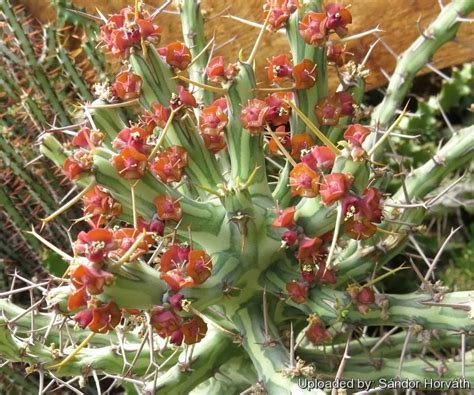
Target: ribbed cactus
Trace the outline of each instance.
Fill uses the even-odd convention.
[[[33,226],[40,228],[37,219],[51,214],[61,205],[60,201],[73,187],[58,169],[51,168],[50,164],[40,155],[37,138],[42,131],[69,125],[75,114],[74,103],[80,99],[92,99],[92,85],[104,77],[105,63],[100,52],[94,49],[95,35],[99,28],[88,19],[77,17],[67,1],[58,1],[55,5],[58,15],[54,23],[43,26],[28,16],[21,6],[13,7],[7,2],[1,2],[0,17],[2,22],[0,50],[2,54],[0,61],[0,100],[2,107],[2,117],[0,121],[0,176],[2,187],[0,198],[2,227],[0,238],[1,251],[6,272],[13,272],[14,267],[24,274],[42,273],[41,263],[58,261],[53,255],[32,236],[26,233]],[[67,219],[47,225],[44,229],[49,238],[54,238],[60,247],[65,248],[69,245],[66,230],[71,225]],[[79,217],[81,210],[75,209],[69,215]],[[94,57],[99,57],[98,68],[94,68]]]
[[[397,167],[385,154],[402,135],[398,132],[407,110],[399,112],[415,76],[440,46],[454,37],[461,22],[474,8],[471,0],[455,0],[443,8],[438,18],[400,59],[384,100],[365,121],[361,105],[366,71],[344,52],[352,17],[348,8],[336,3],[265,0],[262,27],[250,54],[240,53],[233,63],[213,54],[214,41],[206,41],[199,0],[174,1],[181,18],[184,42],[168,42],[159,24],[161,8],[152,11],[139,2],[115,15],[90,18],[100,24],[99,41],[103,49],[121,60],[122,68],[110,82],[99,85],[93,95],[71,74],[82,103],[73,123],[65,134],[41,133],[41,153],[63,170],[79,191],[60,208],[42,219],[42,226],[60,220],[69,209],[82,203],[82,221],[89,228],[80,232],[72,227],[73,249],[61,248],[52,236],[35,229],[27,236],[57,253],[69,266],[64,274],[37,285],[24,278],[23,290],[31,293],[31,307],[23,308],[8,299],[0,299],[0,355],[8,361],[28,363],[28,372],[38,372],[41,394],[59,385],[76,392],[89,376],[98,393],[123,384],[145,393],[250,393],[263,394],[310,393],[300,385],[313,378],[378,380],[396,377],[416,379],[464,377],[474,383],[474,370],[470,368],[473,297],[470,292],[450,292],[432,277],[440,256],[413,270],[422,282],[418,290],[404,294],[384,293],[383,284],[388,277],[404,279],[410,264],[397,265],[393,260],[420,231],[426,214],[450,188],[442,181],[474,157],[474,127],[458,128],[430,160],[409,172],[397,172]],[[256,82],[254,63],[264,31],[287,34],[292,54],[276,54],[269,61],[265,83]],[[64,127],[70,118],[56,92],[45,88],[49,82],[33,63],[34,85],[41,86]],[[452,347],[461,347],[461,358],[441,359],[439,354]],[[335,93],[328,83],[328,75],[336,70],[342,82]],[[67,71],[68,51],[58,50],[59,60]],[[100,56],[90,61],[102,71]],[[114,380],[105,388],[101,377]],[[5,298],[20,290],[1,293]]]

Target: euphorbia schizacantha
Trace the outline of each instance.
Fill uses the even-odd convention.
[[[298,370],[283,339],[290,326],[315,347],[334,341],[353,323],[381,324],[372,314],[386,314],[389,303],[364,284],[370,274],[387,263],[379,251],[394,250],[403,242],[406,229],[400,224],[422,221],[417,206],[397,206],[401,193],[388,194],[381,164],[374,156],[384,149],[383,142],[375,143],[380,128],[389,128],[389,122],[372,128],[359,109],[365,74],[355,67],[343,68],[349,52],[326,64],[327,50],[345,36],[352,19],[348,9],[339,4],[311,1],[307,6],[291,0],[264,1],[262,29],[287,29],[292,54],[278,53],[268,61],[267,80],[260,84],[255,81],[254,63],[261,37],[248,59],[228,63],[220,54],[212,57],[204,38],[197,0],[184,0],[180,5],[185,40],[156,45],[162,33],[158,16],[129,8],[109,17],[101,28],[101,41],[124,65],[113,82],[111,102],[100,100],[85,105],[84,124],[71,143],[60,144],[51,134],[43,138],[43,152],[60,166],[71,180],[87,189],[74,201],[84,201],[84,220],[90,228],[77,233],[72,255],[62,254],[71,262],[66,306],[59,301],[59,311],[73,318],[83,330],[127,339],[129,328],[146,328],[135,361],[143,362],[140,351],[147,348],[151,368],[179,360],[168,345],[185,346],[179,374],[200,375],[195,382],[180,376],[177,391],[171,373],[148,381],[185,394],[210,377],[219,364],[225,364],[221,347],[212,356],[208,344],[225,344],[231,354],[252,362],[251,370],[268,393],[279,394],[296,387],[292,378],[309,370]],[[343,77],[338,92],[328,92],[328,73],[335,66]],[[422,199],[427,187],[417,191],[418,173],[407,180],[412,198]],[[429,179],[433,187],[452,168]],[[153,352],[157,336],[166,339],[160,342],[160,356]],[[210,362],[207,369],[193,369],[193,364]],[[394,326],[404,320],[395,317],[387,323]],[[450,145],[446,157],[455,160]],[[244,346],[234,348],[229,338]],[[58,366],[66,368],[72,357]]]

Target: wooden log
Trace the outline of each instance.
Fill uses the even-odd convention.
[[[350,9],[353,16],[353,24],[349,26],[351,35],[366,31],[377,26],[384,31],[380,35],[387,46],[379,42],[366,67],[371,71],[368,80],[368,90],[384,85],[387,81],[384,75],[394,71],[395,59],[386,46],[395,54],[400,54],[410,45],[439,13],[442,0],[409,0],[389,2],[385,0],[361,0],[353,2]],[[245,54],[249,54],[257,36],[259,29],[223,17],[230,14],[258,23],[262,22],[262,1],[234,0],[230,1],[214,0],[202,0],[202,8],[209,19],[206,26],[208,38],[215,35],[218,46],[234,38],[235,40],[216,50],[216,54],[223,55],[227,61],[235,61],[241,48]],[[456,41],[445,45],[435,56],[431,64],[439,69],[474,60],[474,23],[464,23]],[[265,70],[267,59],[276,54],[289,51],[285,36],[282,34],[266,32],[257,57],[257,77],[259,81],[265,81]],[[96,15],[99,8],[104,15],[117,12],[125,6],[134,3],[129,0],[72,0],[75,7],[85,7],[87,12]],[[181,36],[179,16],[164,13],[157,18],[157,22],[164,28],[163,43],[178,40]],[[50,0],[20,0],[19,3],[26,5],[30,14],[45,22],[54,18],[54,11],[50,5]],[[377,39],[372,35],[348,44],[348,51],[353,53],[357,60],[363,58],[370,44]],[[152,7],[159,6],[164,1],[148,0],[146,4]],[[337,82],[334,74],[330,85],[334,86]],[[429,72],[430,68],[426,68],[421,73]]]

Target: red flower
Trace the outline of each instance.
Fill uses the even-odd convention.
[[[270,95],[265,99],[268,109],[265,115],[265,121],[270,123],[274,126],[278,126],[286,124],[289,122],[290,112],[290,105],[285,101],[293,99],[288,93],[284,92],[275,92]]]
[[[227,146],[225,139],[223,134],[220,134],[217,136],[205,134],[201,134],[202,137],[205,145],[208,150],[214,153],[216,153],[226,148]]]
[[[357,304],[358,309],[361,314],[366,314],[369,309],[369,305],[375,303],[375,293],[373,287],[362,287],[356,284],[348,285],[347,291],[351,297],[352,301]]]
[[[285,246],[291,246],[295,244],[297,240],[298,236],[298,234],[296,231],[292,230],[288,230],[282,234],[281,239]]]
[[[305,42],[311,45],[319,46],[323,44],[327,38],[326,21],[326,13],[309,12],[304,15],[303,19],[299,23],[299,31]]]
[[[137,239],[141,234],[143,230],[132,228],[120,228],[114,232],[114,238],[118,246],[110,255],[111,256],[117,259],[119,259],[128,252]],[[127,261],[131,262],[137,259],[148,252],[150,247],[154,244],[154,239],[152,235],[146,235],[138,244],[133,252]]]
[[[138,98],[140,96],[142,84],[143,82],[140,76],[128,71],[124,71],[126,72],[122,72],[116,77],[115,82],[112,87],[114,93],[119,99],[124,100],[130,100]]]
[[[347,236],[353,239],[358,240],[365,240],[369,238],[375,234],[378,228],[365,217],[361,217],[358,219],[351,219],[347,221],[344,225],[344,231]]]
[[[206,68],[206,74],[209,80],[215,82],[219,82],[223,80],[225,80],[225,65],[224,58],[221,56],[214,56],[209,62]]]
[[[309,153],[301,157],[301,160],[314,170],[318,169],[317,168],[329,170],[333,167],[335,160],[336,156],[334,152],[329,148],[325,146],[315,146]]]
[[[197,107],[197,102],[193,94],[186,90],[183,86],[179,85],[178,84],[177,90],[178,94],[173,94],[173,95],[170,101],[170,107],[175,110],[182,106]]]
[[[325,342],[331,338],[331,334],[327,331],[323,322],[318,318],[313,318],[308,328],[305,333],[306,337],[315,345],[318,345]]]
[[[92,309],[85,309],[75,314],[74,319],[82,329],[84,329],[89,325],[93,318],[93,314]]]
[[[270,29],[275,31],[280,29],[284,27],[291,14],[297,10],[297,0],[266,0],[263,7],[264,11],[264,19],[266,19],[268,14],[271,9],[271,14],[269,18],[268,22]]]
[[[115,56],[128,55],[131,47],[140,45],[142,39],[151,39],[159,37],[162,29],[157,25],[153,24],[152,19],[140,12],[136,18],[135,11],[130,6],[120,10],[120,14],[113,14],[100,29],[101,33],[100,38],[112,52]]]
[[[206,134],[216,136],[218,136],[223,129],[227,126],[228,118],[226,113],[227,111],[222,110],[222,108],[214,104],[203,108],[200,113],[199,120],[199,127],[201,134]]]
[[[157,306],[151,311],[150,318],[150,322],[153,327],[156,331],[159,336],[163,338],[170,336],[176,331],[180,329],[182,321],[180,317],[176,313],[161,306]]]
[[[298,251],[296,255],[297,259],[302,262],[312,262],[315,257],[321,254],[322,240],[317,237],[311,238],[305,237],[300,241]]]
[[[207,280],[210,277],[212,268],[212,262],[210,257],[202,250],[192,250],[189,252],[188,259],[189,261],[186,267],[186,271],[189,276],[193,279],[195,284],[201,284]]]
[[[295,207],[289,207],[280,212],[279,216],[272,221],[272,227],[279,228],[290,228],[294,225],[294,221]]]
[[[329,62],[331,62],[335,63],[338,67],[342,67],[345,63],[346,61],[346,57],[345,46],[336,44],[330,44],[327,48],[327,58]]]
[[[82,126],[72,140],[71,143],[73,146],[85,148],[92,148],[102,143],[104,137],[103,133],[98,130],[92,130],[86,126]]]
[[[110,285],[113,280],[113,276],[111,273],[98,269],[91,265],[83,265],[81,264],[72,272],[70,276],[72,284],[78,289],[84,287],[90,295],[97,295],[103,292],[104,285]]]
[[[207,324],[203,320],[203,319],[198,316],[194,316],[192,319],[187,321],[182,325],[181,330],[183,334],[184,338],[184,343],[188,345],[194,344],[200,341],[206,335],[207,331]]]
[[[335,93],[334,97],[339,101],[341,109],[341,115],[346,116],[353,116],[354,111],[353,104],[354,106],[354,101],[352,96],[349,92],[341,91],[343,92],[339,92]]]
[[[192,58],[190,51],[187,46],[180,42],[174,42],[169,44],[165,47],[159,50],[160,54],[164,54],[167,63],[171,66],[180,70],[185,70],[191,62]]]
[[[306,133],[301,133],[303,134],[298,134],[293,136],[291,139],[291,156],[296,159],[300,159],[302,151],[308,149],[314,145],[314,141],[310,135]]]
[[[143,114],[142,119],[146,124],[150,124],[150,123],[154,124],[153,129],[155,125],[161,128],[164,128],[169,118],[170,114],[170,110],[164,106],[160,103],[154,102],[156,103],[151,104],[151,111],[147,111]]]
[[[294,280],[288,282],[286,288],[287,291],[292,301],[298,304],[304,303],[308,295],[308,285],[303,283],[298,282]]]
[[[323,204],[329,205],[340,199],[346,195],[349,190],[352,183],[353,177],[352,175],[344,173],[333,173],[323,177],[323,180],[320,186],[320,190],[319,190]]]
[[[382,211],[381,199],[382,197],[381,192],[375,188],[367,188],[364,192],[361,200],[359,205],[361,213],[364,215],[372,222],[381,223]]]
[[[81,288],[75,290],[69,295],[68,300],[68,310],[72,311],[80,307],[87,305],[87,302],[89,298],[89,296],[85,287],[81,287]]]
[[[250,99],[247,103],[242,109],[240,118],[243,128],[247,129],[250,134],[255,136],[259,134],[263,127],[265,123],[265,117],[268,111],[268,107],[266,102],[258,99]]]
[[[293,72],[293,78],[295,82],[295,89],[308,89],[314,86],[316,82],[316,66],[311,60],[307,59],[303,59],[299,64],[294,65]]]
[[[122,315],[120,310],[115,302],[110,302],[105,305],[98,307],[92,309],[93,318],[92,319],[88,326],[91,331],[98,333],[106,333],[115,328],[120,322]]]
[[[120,153],[112,158],[112,163],[120,176],[126,179],[138,179],[142,178],[145,172],[147,164],[147,156],[130,146],[126,146]]]
[[[185,266],[189,257],[190,248],[186,246],[172,245],[161,257],[160,269],[161,277],[170,287],[172,289],[176,291],[185,288],[194,286],[195,283],[193,278],[185,272]]]
[[[352,124],[354,125],[349,125],[344,133],[344,139],[347,139],[346,140],[354,145],[356,145],[360,146],[364,142],[366,138],[370,133],[370,129],[362,125],[358,124]]]
[[[78,162],[73,159],[69,157],[65,159],[63,166],[63,170],[68,179],[73,180],[76,178],[82,173],[87,170]]]
[[[164,183],[179,182],[182,177],[184,168],[186,167],[188,162],[187,156],[187,152],[182,146],[171,146],[166,148],[163,152],[158,153],[155,159],[149,169],[160,178]]]
[[[320,265],[319,264],[319,269],[317,273],[317,277],[318,277],[321,284],[335,284],[336,282],[335,269],[326,269],[326,267],[325,263]]]
[[[352,16],[348,9],[344,7],[340,4],[334,3],[330,3],[325,5],[326,12],[327,16],[326,23],[326,28],[331,31],[335,31],[340,37],[347,35],[347,31],[346,26],[352,23]]]
[[[156,207],[158,216],[162,220],[166,221],[171,220],[178,222],[182,219],[182,211],[180,203],[175,199],[169,195],[160,195],[154,199],[154,203]]]
[[[88,232],[82,231],[78,234],[77,240],[74,245],[76,253],[86,256],[91,262],[98,263],[102,262],[109,252],[115,250],[116,245],[113,239],[113,234],[111,230],[100,228],[89,230]]]
[[[164,228],[165,226],[163,221],[158,218],[156,214],[152,217],[151,221],[146,221],[143,217],[139,216],[137,219],[137,227],[139,231],[141,231],[145,230],[148,232],[156,233],[161,236],[163,236],[164,232]]]
[[[314,197],[317,196],[319,188],[319,175],[307,165],[304,163],[299,163],[292,169],[290,173],[289,184],[291,188],[292,197],[293,196]]]
[[[317,119],[320,125],[329,126],[335,126],[338,122],[341,115],[342,108],[339,100],[334,96],[324,98],[317,103],[314,109]]]
[[[83,211],[85,215],[92,215],[91,222],[97,227],[99,226],[112,217],[119,216],[122,212],[122,208],[121,204],[115,201],[102,187],[97,185],[85,194],[82,198],[83,204],[84,206]]]
[[[287,150],[291,149],[291,145],[290,134],[286,132],[286,129],[284,125],[280,125],[282,126],[277,127],[275,133],[276,136],[279,141]],[[275,155],[278,154],[280,149],[278,145],[273,137],[271,137],[268,142],[268,148],[270,152],[271,153]]]
[[[267,71],[268,81],[273,82],[280,83],[291,78],[292,74],[292,64],[287,54],[280,54],[275,56],[269,61],[269,65]]]
[[[122,150],[128,146],[144,154],[149,150],[149,146],[146,144],[147,138],[149,135],[143,128],[137,127],[130,128],[125,128],[120,131],[112,142],[112,146],[117,149]]]

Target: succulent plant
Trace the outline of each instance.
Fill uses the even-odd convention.
[[[412,171],[396,173],[385,154],[393,140],[405,138],[398,131],[407,109],[400,111],[413,80],[439,47],[454,37],[462,20],[474,9],[472,0],[455,0],[443,7],[439,16],[399,60],[385,97],[368,118],[362,103],[366,71],[346,54],[343,44],[362,35],[349,36],[352,13],[342,5],[314,0],[303,3],[291,0],[263,1],[263,23],[251,54],[232,63],[212,54],[214,40],[206,43],[203,18],[198,0],[177,1],[185,41],[162,44],[159,20],[163,7],[151,11],[139,2],[109,17],[100,16],[99,40],[103,49],[121,60],[122,68],[110,82],[97,85],[95,101],[85,90],[76,123],[66,128],[69,120],[53,91],[49,98],[68,134],[42,133],[40,150],[82,191],[41,221],[44,226],[58,219],[73,206],[82,202],[82,220],[89,228],[75,233],[72,251],[59,247],[51,236],[33,229],[28,236],[57,253],[69,266],[62,277],[51,276],[45,283],[31,284],[1,294],[0,355],[9,362],[24,362],[40,376],[40,394],[57,383],[75,392],[87,376],[92,378],[99,393],[124,383],[146,393],[307,393],[301,384],[313,378],[358,378],[363,379],[461,377],[474,381],[474,370],[466,368],[473,322],[473,298],[469,292],[451,292],[432,278],[439,255],[424,268],[413,267],[422,282],[416,293],[385,294],[382,283],[391,275],[403,279],[408,265],[395,266],[393,260],[419,232],[425,215],[454,184],[444,187],[443,180],[454,171],[463,168],[474,156],[473,126],[456,130],[432,158]],[[266,85],[256,83],[254,65],[261,39],[266,30],[287,35],[292,54],[278,54],[269,60]],[[31,292],[32,305],[24,309],[7,298],[23,290]],[[438,359],[439,350],[461,345],[461,359]],[[341,81],[335,93],[328,85],[328,75],[334,69]],[[35,72],[35,84],[48,84],[40,72]],[[99,376],[114,380],[104,389]],[[444,189],[434,196],[431,192],[442,184]],[[393,179],[402,185],[393,192]],[[42,296],[35,300],[35,286]],[[408,354],[421,357],[405,360]],[[7,15],[8,5],[0,8]]]

